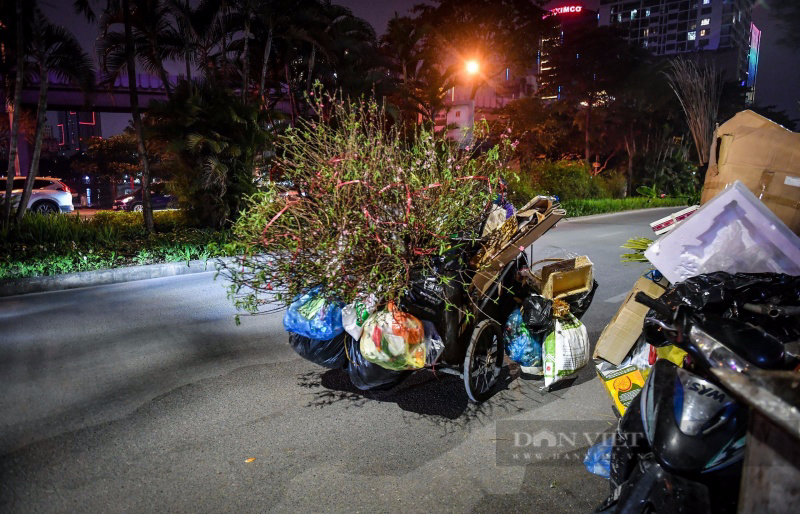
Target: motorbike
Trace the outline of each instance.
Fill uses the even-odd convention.
[[[786,349],[785,343],[796,337],[798,306],[781,304],[781,298],[774,296],[758,303],[728,302],[724,308],[698,309],[672,298],[654,299],[640,292],[635,299],[650,308],[644,324],[643,337],[656,346],[673,344],[687,352],[683,368],[663,358],[656,361],[638,397],[634,399],[619,423],[612,450],[610,480],[611,494],[595,512],[614,513],[665,513],[736,512],[746,439],[748,408],[736,400],[712,372],[713,367],[722,366],[744,374],[753,369],[772,370],[795,369],[800,361]],[[796,287],[785,289],[788,301],[797,303]],[[770,330],[753,323],[760,315]],[[740,319],[731,314],[743,314]]]

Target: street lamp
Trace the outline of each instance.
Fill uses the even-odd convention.
[[[479,69],[479,63],[475,60],[470,60],[466,62],[466,72],[471,75],[478,73]]]

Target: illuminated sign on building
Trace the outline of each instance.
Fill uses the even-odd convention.
[[[579,13],[583,11],[583,6],[579,5],[566,5],[568,6],[557,7],[550,10],[551,13],[555,15],[573,13]]]

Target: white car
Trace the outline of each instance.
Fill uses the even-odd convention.
[[[32,192],[28,202],[27,209],[31,211],[47,214],[72,212],[74,209],[72,201],[72,192],[66,185],[57,178],[43,177],[37,177],[34,181]],[[12,198],[21,196],[24,187],[25,177],[15,177],[13,180]],[[0,198],[4,197],[8,180],[4,177],[0,179]]]

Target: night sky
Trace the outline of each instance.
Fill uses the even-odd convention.
[[[775,20],[771,18],[767,0],[758,0],[753,13],[753,21],[762,32],[761,52],[756,89],[756,102],[762,105],[777,105],[779,109],[785,109],[793,118],[800,118],[800,58],[797,53],[776,44],[780,36]],[[405,14],[420,0],[338,0],[338,3],[351,9],[354,13],[370,22],[379,34],[383,32],[389,19],[397,12],[401,15]],[[97,35],[97,29],[73,13],[72,0],[40,0],[40,4],[45,12],[52,21],[62,23],[75,34],[87,50],[93,52],[94,41]],[[129,115],[103,113],[102,118],[103,136],[107,137],[121,132],[128,123]],[[581,4],[590,9],[596,9],[600,0],[576,0],[572,2],[559,1],[553,4],[575,3]],[[176,64],[172,73],[182,73],[182,64]],[[55,119],[55,115],[47,116],[51,121]]]

